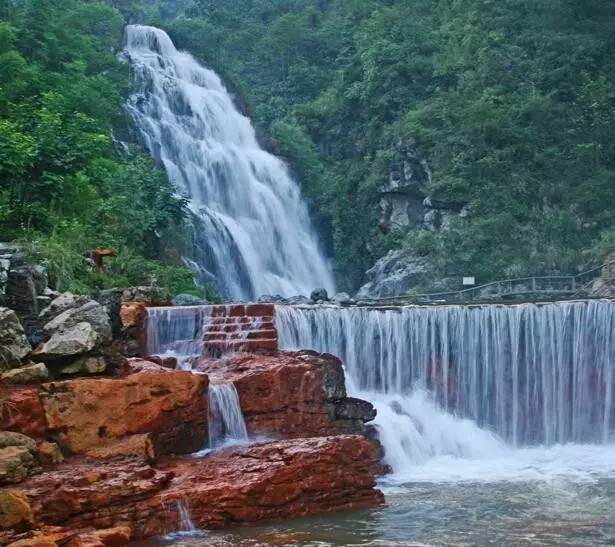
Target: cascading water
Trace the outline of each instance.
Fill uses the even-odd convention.
[[[280,344],[283,349],[310,348],[339,355],[344,361],[351,390],[374,403],[379,411],[376,421],[389,463],[396,472],[403,472],[432,458],[452,456],[458,458],[500,458],[517,448],[563,443],[610,443],[615,437],[615,410],[613,402],[615,355],[615,301],[591,301],[547,304],[543,305],[410,307],[398,309],[278,307],[276,311]]]
[[[226,383],[222,384],[214,384],[209,386],[209,448],[215,448],[224,445],[242,443],[248,441],[248,435],[245,423],[241,409],[239,399],[235,386],[231,383]]]
[[[308,213],[297,184],[290,176],[284,162],[260,148],[249,120],[237,110],[230,95],[214,72],[201,66],[191,55],[177,50],[166,33],[153,27],[131,25],[126,28],[125,53],[142,88],[128,100],[127,108],[135,121],[145,145],[157,161],[164,166],[177,193],[189,197],[193,221],[194,254],[187,261],[202,282],[213,281],[224,294],[237,298],[253,298],[264,293],[288,296],[308,293],[314,286],[322,286],[333,292],[334,285],[329,266],[322,254],[311,228]]]
[[[211,306],[188,306],[186,307],[169,307],[147,308],[146,326],[147,330],[147,355],[171,355],[176,357],[178,361],[178,368],[191,369],[191,360],[202,355],[204,346],[203,335],[204,327],[209,319],[212,310]]]

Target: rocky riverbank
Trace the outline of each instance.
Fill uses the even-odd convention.
[[[14,286],[3,286],[4,304],[11,302],[15,307],[0,307],[0,497],[0,544],[27,545],[122,545],[132,540],[182,530],[181,513],[187,511],[197,527],[218,527],[236,523],[301,516],[380,504],[384,497],[374,486],[381,456],[379,444],[370,438],[367,424],[376,414],[371,404],[347,397],[342,366],[337,357],[309,352],[277,352],[271,306],[262,312],[267,323],[258,318],[260,337],[265,323],[271,340],[268,344],[228,345],[193,362],[193,370],[176,370],[176,358],[146,355],[145,320],[147,306],[169,305],[169,300],[156,289],[136,288],[108,291],[91,297],[56,293],[43,282],[34,283],[34,271],[24,264],[18,294]],[[209,434],[209,383],[235,385],[249,435],[260,442],[207,451]],[[222,333],[237,321],[241,333],[247,324],[234,317],[240,307],[248,318],[260,309],[240,306],[216,307],[214,323]],[[199,334],[209,346],[216,330]]]

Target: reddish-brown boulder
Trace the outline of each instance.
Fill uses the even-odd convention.
[[[129,525],[135,538],[146,537],[180,529],[179,503],[188,508],[193,521],[200,527],[215,527],[234,523],[294,517],[346,509],[374,506],[384,501],[382,494],[376,490],[373,471],[380,456],[370,441],[361,436],[339,436],[282,441],[227,449],[200,459],[188,458],[166,460],[156,469],[135,460],[120,460],[101,462],[78,460],[65,464],[55,470],[31,478],[20,486],[31,505],[38,523],[61,525],[76,530],[91,528],[100,529]]]
[[[236,388],[249,433],[271,435],[286,438],[307,437],[364,432],[363,423],[375,418],[375,411],[369,403],[347,398],[341,362],[334,356],[312,352],[279,352],[267,354],[237,354],[220,359],[202,359],[196,366],[209,374],[211,383],[233,382]]]
[[[204,445],[207,434],[207,376],[183,371],[168,371],[162,372],[142,373],[116,379],[104,378],[89,379],[83,378],[44,384],[40,390],[49,430],[61,447],[73,453],[83,453],[89,450],[118,441],[127,436],[150,432],[158,454],[194,452]]]
[[[103,462],[86,459],[78,460],[74,459],[63,464],[54,471],[46,472],[31,478],[20,486],[33,510],[36,521],[40,524],[67,525],[71,528],[78,529],[90,527],[100,529],[128,524],[137,518],[137,505],[143,500],[152,496],[169,484],[173,475],[172,471],[156,470],[141,460],[125,459]]]
[[[7,430],[20,432],[34,438],[40,439],[45,436],[47,428],[45,413],[39,395],[40,388],[36,387],[17,387],[13,388],[6,386],[0,388],[0,430]]]
[[[374,470],[380,456],[373,443],[361,436],[335,436],[328,437],[288,440],[227,449],[201,461],[171,461],[167,468],[173,470],[176,476],[171,485],[154,498],[168,507],[179,500],[189,510],[192,521],[199,527],[219,527],[234,523],[296,517],[378,505],[383,502],[383,494],[375,488]],[[151,519],[148,524],[155,527],[139,531],[145,535],[162,532]]]

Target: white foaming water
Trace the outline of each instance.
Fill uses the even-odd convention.
[[[228,445],[245,443],[248,439],[248,435],[245,423],[241,409],[238,394],[233,383],[225,383],[223,384],[210,384],[209,389],[209,448],[215,448]]]
[[[298,186],[281,160],[261,149],[250,121],[237,110],[231,96],[215,73],[199,64],[190,54],[176,50],[167,33],[152,27],[132,25],[125,29],[125,52],[142,90],[129,99],[127,107],[138,127],[145,145],[156,160],[163,165],[178,194],[189,196],[193,219],[193,256],[188,260],[201,282],[211,281],[225,294],[237,298],[252,298],[265,293],[287,295],[306,294],[317,285],[333,292],[334,284],[330,268],[320,249]]]
[[[351,393],[373,402],[378,412],[375,423],[385,450],[385,459],[395,474],[385,479],[388,484],[422,481],[518,481],[555,479],[587,480],[615,475],[614,412],[612,401],[615,360],[615,302],[609,301],[510,306],[406,308],[396,310],[277,307],[276,314],[280,344],[283,349],[309,348],[338,355],[344,360]]]

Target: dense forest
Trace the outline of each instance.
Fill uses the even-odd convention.
[[[170,191],[163,174],[137,146],[119,146],[113,137],[131,132],[121,103],[132,88],[128,67],[118,59],[125,22],[151,23],[166,29],[179,47],[189,50],[220,74],[254,122],[265,147],[286,158],[301,183],[323,242],[334,261],[340,287],[356,290],[364,280],[364,272],[392,248],[425,260],[430,271],[422,288],[430,288],[429,280],[474,275],[485,281],[503,276],[577,271],[615,249],[615,21],[615,3],[598,0],[342,0],[114,0],[3,0],[0,6],[0,237],[32,241],[56,271],[78,287],[118,283],[83,270],[79,256],[91,246],[112,246],[120,250],[116,276],[136,283],[151,275],[179,290],[192,290],[190,276],[178,260],[186,202]]]

